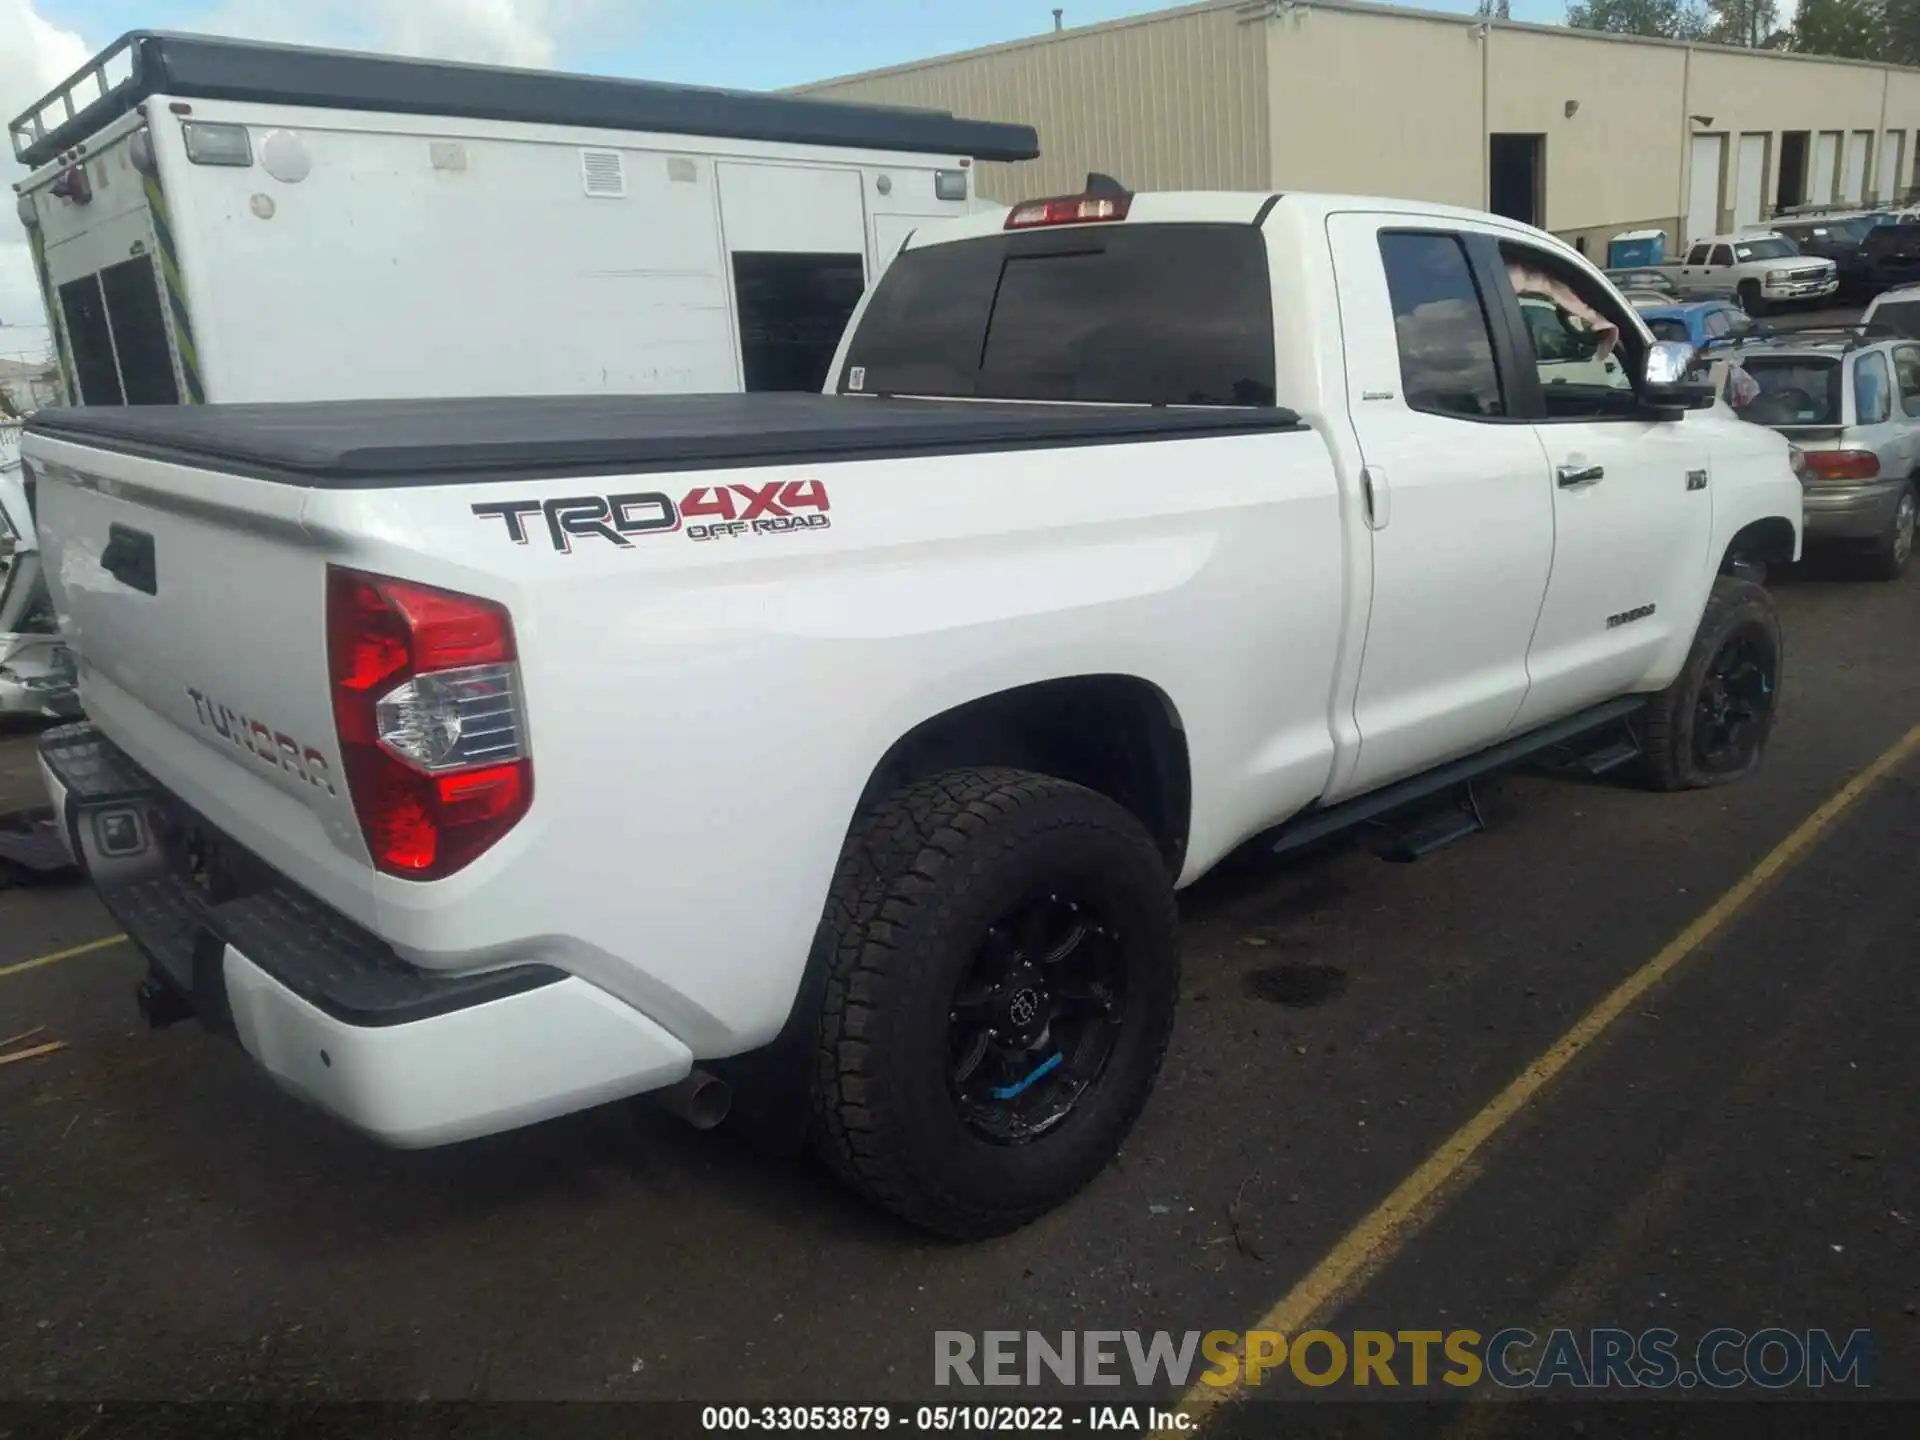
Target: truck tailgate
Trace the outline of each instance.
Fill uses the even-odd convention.
[[[131,755],[217,827],[337,904],[364,913],[347,892],[365,892],[366,853],[340,766],[329,697],[324,608],[326,557],[301,526],[305,490],[118,454],[40,436],[32,449],[48,581],[64,633],[79,663],[85,705]]]

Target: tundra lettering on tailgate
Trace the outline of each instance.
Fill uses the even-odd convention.
[[[542,517],[554,551],[571,554],[574,538],[597,538],[628,549],[638,537],[682,532],[696,541],[829,528],[829,500],[825,485],[817,480],[695,487],[677,501],[664,492],[654,491],[536,500],[483,502],[470,506],[477,518],[502,520],[509,539],[520,545],[529,544],[528,518]]]
[[[188,687],[186,691],[195,704],[198,718],[201,724],[269,766],[281,769],[332,795],[337,795],[326,758],[320,751],[212,699],[196,688]]]

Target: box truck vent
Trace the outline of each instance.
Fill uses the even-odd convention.
[[[622,154],[616,150],[581,150],[581,166],[585,195],[618,198],[626,196],[626,187]]]

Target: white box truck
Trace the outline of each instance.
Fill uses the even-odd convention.
[[[31,171],[16,187],[72,404],[819,389],[846,320],[868,281],[917,226],[970,213],[972,160],[1023,160],[1039,153],[1032,127],[963,120],[946,113],[137,31],[117,41],[9,126],[15,157]]]

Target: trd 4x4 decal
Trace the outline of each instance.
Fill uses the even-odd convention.
[[[695,541],[829,528],[829,497],[822,481],[808,480],[696,487],[678,500],[664,492],[652,491],[533,500],[476,503],[470,507],[477,518],[502,520],[513,543],[529,544],[529,518],[541,517],[555,551],[571,553],[575,538],[598,538],[628,549],[638,537],[682,532]]]

